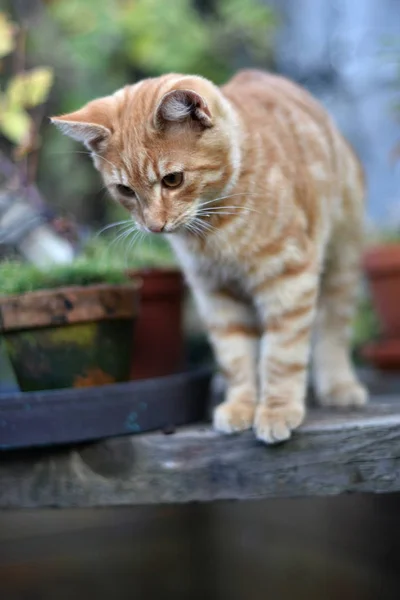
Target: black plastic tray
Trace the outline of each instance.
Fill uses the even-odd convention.
[[[111,436],[132,434],[184,425],[201,421],[206,419],[212,369],[200,369],[176,375],[147,380],[78,389],[67,389],[27,393],[0,394],[0,449],[5,450],[28,447],[83,442]]]

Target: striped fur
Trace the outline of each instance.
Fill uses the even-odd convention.
[[[228,384],[226,401],[215,410],[214,423],[217,429],[227,434],[253,427],[258,439],[271,443],[285,440],[304,418],[306,381],[313,340],[312,366],[316,389],[322,405],[362,405],[368,396],[357,380],[349,359],[349,335],[359,274],[362,234],[364,187],[362,171],[356,157],[321,106],[306,91],[283,78],[256,71],[242,71],[220,89],[201,77],[172,74],[129,86],[109,97],[95,100],[77,112],[53,120],[66,133],[86,144],[93,152],[93,159],[112,195],[126,207],[141,229],[164,230],[181,262]],[[165,174],[184,172],[183,185],[170,189],[161,183]],[[137,192],[135,197],[124,197],[115,186],[122,183]]]

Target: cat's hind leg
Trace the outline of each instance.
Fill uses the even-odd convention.
[[[360,279],[360,260],[362,249],[361,220],[342,228],[333,235],[322,280],[315,326],[315,335],[313,349],[313,374],[314,386],[317,398],[323,406],[362,406],[367,400],[367,390],[360,384],[352,364],[350,351],[351,343],[351,328],[356,306],[358,286]]]

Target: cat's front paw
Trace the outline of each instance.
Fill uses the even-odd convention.
[[[305,410],[303,406],[295,405],[291,405],[275,408],[268,407],[267,405],[260,405],[257,409],[254,424],[254,428],[257,439],[268,444],[278,443],[289,439],[293,430],[297,428],[303,421],[305,414]]]
[[[239,432],[250,429],[253,425],[255,410],[255,404],[252,402],[227,401],[216,407],[213,417],[213,427],[219,432],[226,434],[230,434]]]

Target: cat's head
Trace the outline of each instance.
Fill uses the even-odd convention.
[[[214,199],[225,194],[237,175],[238,163],[238,147],[235,119],[229,105],[216,87],[205,79],[193,76],[168,75],[160,78],[148,79],[120,90],[110,96],[94,100],[76,112],[52,118],[52,122],[64,133],[81,142],[91,151],[95,167],[99,170],[112,196],[128,210],[141,229],[156,232],[195,231],[196,218],[205,218],[205,210],[214,206]]]

